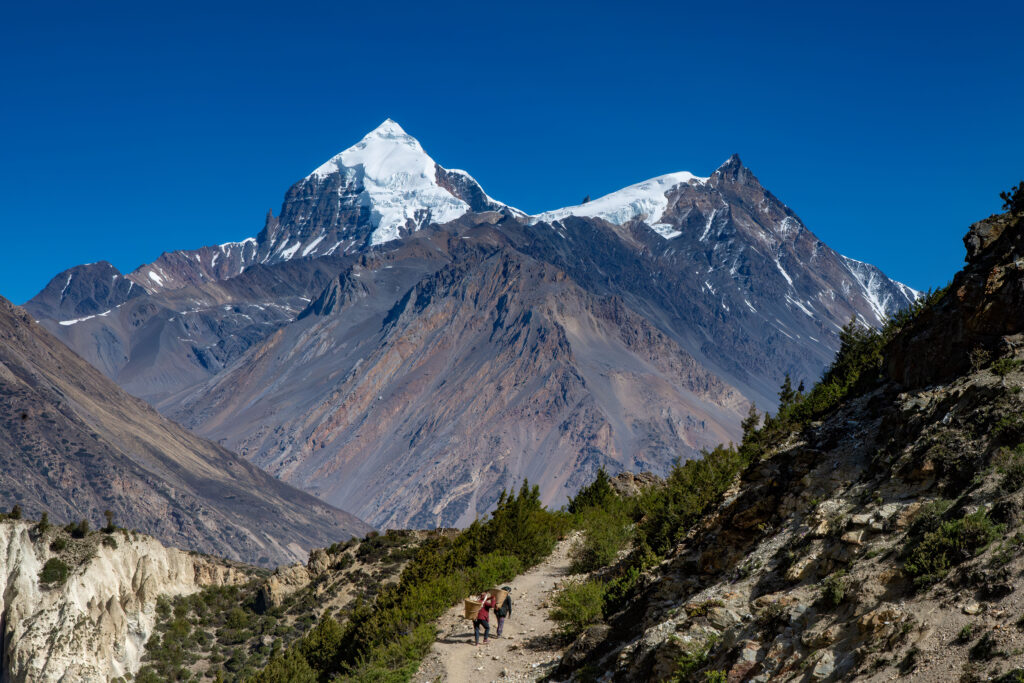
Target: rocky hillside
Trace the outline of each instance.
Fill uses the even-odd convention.
[[[119,529],[109,533],[95,532],[76,538],[65,530],[24,521],[0,520],[0,679],[7,681],[111,681],[138,671],[145,647],[158,619],[156,607],[160,596],[191,595],[206,586],[230,586],[250,580],[251,570],[166,547],[150,537]]]
[[[119,525],[148,532],[168,544],[255,563],[274,565],[305,557],[308,549],[366,533],[371,528],[360,520],[284,484],[218,446],[192,434],[163,417],[139,399],[131,397],[33,321],[25,311],[0,298],[0,406],[5,417],[0,436],[0,501],[6,509],[16,505],[35,517],[46,511],[53,521],[63,523],[85,519],[96,525],[110,509]]]
[[[270,213],[260,234],[247,240],[166,254],[124,276],[101,262],[61,272],[27,307],[48,329],[127,390],[170,416],[295,484],[383,526],[464,524],[493,505],[500,490],[526,478],[544,483],[544,501],[557,505],[604,466],[612,471],[649,469],[665,475],[675,458],[693,458],[704,447],[740,436],[739,423],[747,402],[770,407],[784,373],[809,381],[819,376],[838,346],[838,331],[853,317],[873,327],[914,300],[917,293],[825,245],[734,156],[706,178],[682,172],[659,177],[577,206],[529,216],[489,197],[468,173],[438,166],[400,126],[389,120],[290,188],[278,216]]]
[[[1024,599],[1017,590],[1024,567],[1024,306],[1024,215],[995,216],[973,226],[967,237],[968,263],[947,288],[878,333],[848,329],[840,352],[822,382],[808,394],[785,393],[779,412],[758,429],[752,420],[739,449],[718,449],[701,463],[677,469],[661,488],[646,495],[657,502],[634,527],[632,554],[596,568],[587,583],[569,588],[557,603],[573,640],[555,680],[777,681],[801,680],[1021,680],[1024,645]],[[580,596],[588,596],[597,612],[565,611]]]

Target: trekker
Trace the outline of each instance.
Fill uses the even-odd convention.
[[[473,622],[474,630],[474,641],[476,646],[479,646],[479,641],[480,631],[482,628],[484,636],[483,643],[488,645],[489,639],[489,632],[490,626],[489,621],[490,615],[489,611],[494,605],[494,599],[490,594],[485,592],[479,596],[482,605]]]
[[[511,615],[512,607],[511,594],[511,589],[508,585],[501,588],[506,592],[506,597],[502,604],[495,609],[495,614],[497,618],[497,624],[496,637],[501,637],[504,623],[506,617]]]

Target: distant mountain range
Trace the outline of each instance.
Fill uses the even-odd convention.
[[[149,533],[169,544],[253,563],[275,565],[304,559],[310,548],[369,532],[369,525],[277,480],[219,446],[195,436],[126,393],[30,319],[26,313],[0,297],[0,405],[5,420],[0,435],[0,500],[7,509],[19,504],[26,515],[36,519],[46,511],[54,524],[87,519],[95,527],[104,520],[104,510],[113,511],[115,524]]]
[[[545,501],[557,505],[600,468],[665,472],[673,460],[736,437],[750,401],[770,408],[783,375],[816,380],[838,346],[837,331],[853,317],[871,326],[915,299],[917,292],[884,276],[876,267],[841,256],[818,239],[733,156],[707,178],[681,172],[655,178],[583,204],[531,216],[489,197],[467,172],[442,168],[390,119],[289,189],[278,216],[270,214],[256,238],[166,254],[125,276],[107,262],[77,266],[58,275],[25,306],[39,322],[121,386],[196,432],[219,442],[277,476],[382,527],[465,525],[493,505],[502,489],[527,478],[540,484]]]

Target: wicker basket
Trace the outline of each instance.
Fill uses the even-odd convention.
[[[464,603],[464,615],[466,619],[475,620],[479,611],[481,608],[483,603],[481,601],[473,599],[466,599]]]
[[[488,591],[494,600],[494,608],[500,607],[504,602],[508,595],[508,592],[502,589],[492,589]]]

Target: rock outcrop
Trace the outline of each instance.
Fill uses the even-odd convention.
[[[93,535],[82,563],[69,568],[66,580],[43,583],[40,575],[49,560],[61,561],[61,554],[49,548],[54,533],[41,534],[33,524],[22,521],[0,521],[0,678],[11,683],[34,683],[66,681],[103,683],[139,670],[145,645],[155,625],[157,598],[192,594],[205,586],[238,584],[250,579],[249,571],[163,545],[151,537],[125,531]]]

